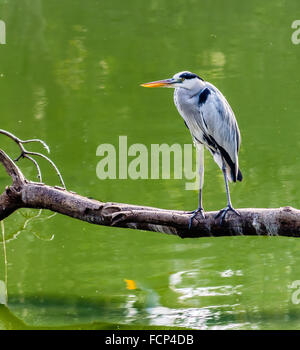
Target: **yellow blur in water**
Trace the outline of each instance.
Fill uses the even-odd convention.
[[[124,279],[124,280],[126,283],[126,288],[129,290],[135,290],[137,288],[136,284],[134,280],[130,280]]]

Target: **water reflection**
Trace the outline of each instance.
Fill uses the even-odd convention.
[[[135,294],[129,294],[124,304],[120,304],[117,300],[109,305],[104,299],[101,305],[100,300],[78,299],[59,299],[55,297],[46,296],[42,297],[27,297],[23,299],[10,298],[9,307],[17,317],[29,326],[52,327],[58,324],[62,327],[67,325],[86,324],[94,322],[103,322],[125,324],[134,326],[144,324],[144,325],[200,329],[220,329],[249,328],[250,322],[241,322],[238,316],[239,312],[239,305],[223,305],[204,307],[194,307],[190,308],[182,307],[171,308],[161,305],[157,302],[156,306],[146,307],[141,305],[141,299]],[[251,327],[255,327],[254,322]]]
[[[143,318],[143,322],[147,321],[150,325],[174,327],[182,327],[198,329],[220,329],[247,328],[251,325],[247,322],[241,323],[237,316],[239,312],[240,303],[230,304],[224,303],[225,297],[220,305],[213,305],[205,307],[181,307],[173,308],[167,307],[161,304],[161,299],[156,291],[148,288],[141,288],[146,294],[145,308],[141,309],[140,299],[138,294],[130,294],[127,299],[125,306],[127,310],[126,319],[126,323],[139,323]],[[170,290],[176,293],[178,302],[182,304],[186,301],[191,302],[191,299],[199,305],[204,304],[203,298],[207,297],[220,296],[240,295],[242,285],[231,286],[227,285],[204,287],[198,286],[201,281],[201,274],[199,270],[190,270],[186,271],[180,271],[170,275],[169,280],[169,286]],[[242,275],[241,271],[235,271],[227,270],[221,273],[222,277],[227,278],[235,275],[239,276]],[[217,304],[220,300],[220,299],[216,300]],[[256,327],[253,323],[252,328]]]
[[[203,51],[198,56],[199,65],[202,67],[201,74],[205,79],[213,81],[214,80],[218,81],[219,79],[223,79],[224,77],[224,71],[226,63],[226,58],[225,53],[224,53],[220,51]]]
[[[170,277],[170,289],[177,293],[181,294],[178,299],[180,300],[184,300],[196,297],[215,296],[224,296],[228,295],[241,294],[240,290],[243,285],[230,286],[232,285],[225,285],[213,286],[205,287],[197,286],[197,284],[201,283],[201,278],[202,276],[199,270],[192,270],[188,271],[181,271],[175,274]],[[185,287],[180,287],[180,284],[185,285],[189,285]]]
[[[45,116],[45,111],[48,101],[47,97],[46,96],[46,91],[44,87],[37,87],[34,92],[35,103],[34,108],[34,117],[39,120],[39,119],[43,119]]]
[[[56,216],[56,213],[50,213],[50,214],[45,211],[41,209],[39,210],[23,209],[14,214],[12,221],[8,218],[3,222],[6,227],[5,232],[5,242],[8,243],[18,238],[20,234],[28,229],[28,225],[35,223],[35,224],[42,225],[45,221],[50,219]],[[50,233],[46,233],[42,228],[36,233],[33,229],[31,232],[34,236],[41,240],[50,241],[54,238],[54,234]],[[13,225],[10,223],[13,222]]]
[[[235,306],[229,305],[225,305],[221,306],[214,306],[202,308],[180,308],[172,309],[164,307],[159,307],[149,310],[149,316],[150,324],[159,326],[162,325],[173,327],[178,326],[188,328],[205,330],[206,329],[237,329],[241,328],[245,329],[249,326],[249,322],[241,323],[237,322],[232,315],[234,312]]]
[[[73,26],[73,29],[76,33],[73,38],[68,41],[67,48],[66,57],[61,61],[57,63],[56,73],[57,79],[60,85],[68,92],[71,90],[79,90],[83,85],[85,81],[86,77],[86,63],[87,51],[85,43],[87,29],[81,26]]]

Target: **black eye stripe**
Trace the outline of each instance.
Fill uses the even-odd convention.
[[[191,73],[185,72],[187,73],[182,73],[180,76],[180,78],[189,79],[197,78],[201,80],[204,80],[197,75],[193,73]]]

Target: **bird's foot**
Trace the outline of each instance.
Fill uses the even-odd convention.
[[[204,220],[205,219],[205,215],[204,210],[202,207],[200,207],[195,210],[187,213],[192,214],[191,218],[189,220],[189,224],[188,226],[189,230],[190,230],[192,223],[193,220],[197,215],[199,212],[201,216]]]
[[[231,205],[226,205],[228,206],[220,210],[216,216],[215,215],[215,219],[219,218],[217,217],[221,217],[220,221],[220,225],[222,225],[224,219],[229,211],[231,211],[235,213],[236,215],[240,216],[240,213],[235,210]]]

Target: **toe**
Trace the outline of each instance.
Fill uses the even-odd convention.
[[[189,226],[188,226],[190,230],[192,223],[193,220],[197,215],[199,212],[201,216],[204,220],[205,218],[205,216],[203,208],[197,208],[197,209],[191,212],[189,212],[191,215],[192,213],[192,215],[189,220]]]

